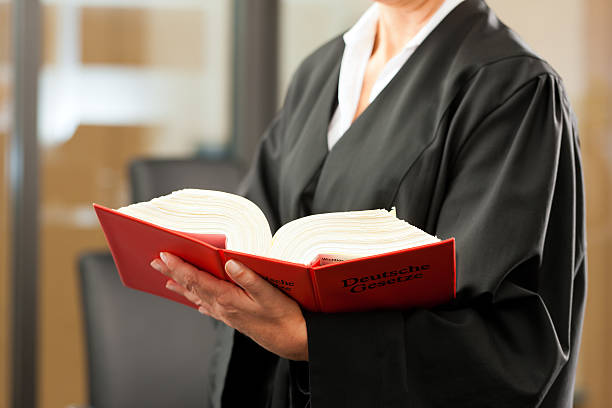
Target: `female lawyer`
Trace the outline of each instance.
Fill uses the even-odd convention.
[[[570,407],[585,297],[585,257],[583,195],[578,140],[574,118],[558,75],[499,21],[482,0],[378,0],[350,31],[319,48],[301,64],[291,83],[282,109],[264,136],[244,187],[244,195],[261,206],[274,229],[289,221],[312,213],[396,207],[398,216],[440,238],[455,237],[457,248],[457,301],[433,310],[418,309],[338,314],[316,314],[301,311],[297,304],[246,268],[231,261],[225,267],[240,287],[216,279],[166,253],[152,264],[171,279],[167,286],[200,306],[200,311],[236,329],[221,325],[214,383],[214,406],[283,407]]]

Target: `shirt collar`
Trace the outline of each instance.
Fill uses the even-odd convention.
[[[375,3],[367,9],[365,13],[360,18],[351,29],[346,32],[342,37],[347,45],[352,45],[370,38],[373,40],[376,33],[376,29],[379,16],[379,12],[378,5]]]

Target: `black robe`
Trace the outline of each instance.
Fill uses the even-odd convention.
[[[337,103],[338,75],[344,44],[339,36],[306,58],[293,78],[283,108],[263,138],[245,185],[245,195],[260,206],[274,229],[294,219],[315,213],[396,207],[398,216],[440,238],[456,237],[457,299],[451,304],[431,310],[421,309],[338,314],[306,313],[310,363],[287,362],[262,349],[238,333],[228,341],[228,331],[220,342],[215,398],[226,406],[315,407],[570,407],[585,299],[585,248],[583,188],[575,120],[558,74],[519,40],[480,0],[466,0],[445,18],[329,152],[326,142],[328,124]]]

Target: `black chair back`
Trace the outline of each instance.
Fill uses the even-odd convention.
[[[148,201],[153,198],[161,196],[183,188],[198,188],[216,190],[234,193],[245,173],[245,168],[234,160],[192,158],[188,159],[142,159],[133,161],[129,167],[132,190],[132,202]]]
[[[96,408],[148,407],[152,408],[181,407],[203,408],[209,399],[207,370],[214,341],[212,321],[196,311],[170,301],[126,288],[121,283],[111,256],[107,253],[86,253],[79,258],[80,279],[84,311],[89,365],[89,385],[90,405]]]

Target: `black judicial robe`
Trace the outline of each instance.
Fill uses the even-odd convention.
[[[272,407],[570,407],[585,299],[585,245],[583,188],[575,120],[558,75],[519,40],[480,0],[467,0],[446,17],[329,152],[326,143],[327,128],[337,101],[338,74],[344,45],[341,36],[326,44],[304,61],[290,85],[283,108],[263,138],[253,166],[247,178],[244,193],[263,209],[274,229],[294,219],[314,213],[396,207],[398,216],[440,238],[456,237],[457,301],[440,308],[336,314],[306,313],[310,363],[287,362],[262,349],[240,334],[219,346],[228,366],[218,361],[215,395],[225,406]]]

